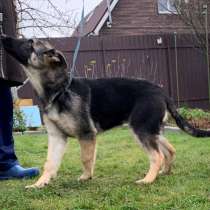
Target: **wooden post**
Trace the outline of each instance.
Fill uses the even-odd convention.
[[[205,22],[206,38],[206,59],[207,63],[208,79],[208,88],[209,102],[210,104],[210,68],[209,63],[210,65],[209,58],[209,41],[208,26],[208,6],[206,3],[205,5],[203,5],[204,10],[205,8]]]
[[[175,64],[176,76],[176,80],[177,94],[177,102],[179,108],[180,106],[180,96],[179,81],[178,66],[178,60],[177,45],[177,34],[178,33],[174,32],[174,43],[175,47],[174,45],[175,49]]]

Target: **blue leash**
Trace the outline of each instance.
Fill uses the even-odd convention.
[[[76,62],[78,55],[80,47],[82,36],[83,38],[84,19],[85,21],[84,12],[84,0],[83,0],[83,4],[81,16],[81,20],[79,26],[79,36],[74,53],[73,57],[73,61],[72,66],[70,69],[69,74],[69,79],[68,84],[65,89],[65,90],[69,91],[68,90],[72,82],[74,75],[75,68]],[[52,99],[51,97],[48,103],[49,104],[44,107],[44,110],[47,111],[51,108],[53,101],[54,101],[63,93],[60,91],[58,91],[55,95],[53,95]]]
[[[78,55],[81,43],[81,40],[83,36],[84,24],[85,17],[84,16],[84,0],[83,1],[83,5],[82,9],[81,18],[79,26],[79,36],[76,46],[73,57],[73,61],[72,66],[69,73],[69,85],[68,85],[69,87],[71,83],[74,76],[74,74],[76,62]]]

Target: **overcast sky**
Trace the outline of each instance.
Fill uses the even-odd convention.
[[[72,25],[76,19],[77,24],[79,20],[80,20],[82,7],[82,0],[53,0],[53,3],[62,11],[66,14],[69,14],[70,18],[69,19],[72,23]],[[43,3],[43,0],[26,0],[24,1],[36,8],[49,12],[51,8],[49,8],[49,5]],[[84,0],[85,4],[85,14],[89,13],[92,10],[103,0]],[[41,30],[35,30],[31,28],[29,29],[24,29],[22,32],[25,36],[30,37],[36,36],[37,37],[41,37],[45,36],[39,31]],[[58,32],[54,30],[48,30],[47,33],[50,37],[66,36],[71,34],[71,31],[63,29],[63,31],[62,32]],[[45,18],[49,18],[51,17],[47,17]]]

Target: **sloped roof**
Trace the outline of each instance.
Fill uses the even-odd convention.
[[[107,0],[102,0],[102,2],[91,11],[85,18],[85,23],[83,31],[83,36],[86,36],[94,32],[94,31],[99,24],[100,22],[104,17],[108,10],[107,5]],[[77,26],[77,27],[73,33],[72,36],[73,37],[79,36],[79,26]],[[111,6],[113,2],[118,2],[118,0],[111,0]],[[111,9],[113,9],[112,7]]]

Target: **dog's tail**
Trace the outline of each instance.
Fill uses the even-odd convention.
[[[210,137],[210,131],[205,130],[201,130],[194,127],[183,118],[177,111],[176,107],[170,98],[166,98],[167,109],[171,115],[175,120],[178,127],[184,131],[192,136],[199,137]]]

